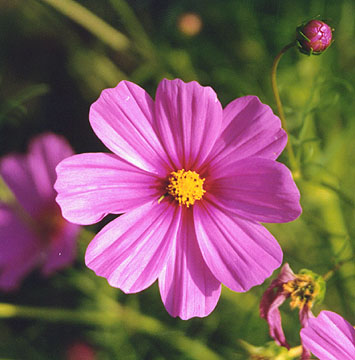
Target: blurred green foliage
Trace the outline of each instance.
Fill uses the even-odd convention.
[[[348,260],[354,255],[355,111],[354,93],[355,75],[355,3],[351,0],[330,1],[322,0],[194,0],[167,1],[159,0],[83,0],[79,1],[43,0],[0,0],[0,155],[15,151],[23,151],[33,135],[49,130],[66,136],[77,152],[106,151],[91,130],[88,121],[88,108],[104,88],[115,86],[121,79],[128,79],[145,88],[153,97],[158,82],[164,77],[198,81],[215,89],[223,105],[240,95],[253,94],[275,109],[270,82],[270,71],[273,59],[280,49],[294,39],[296,26],[318,14],[335,28],[335,42],[323,56],[307,57],[292,49],[282,57],[278,71],[278,84],[297,158],[301,165],[301,175],[297,180],[302,196],[303,215],[293,223],[267,225],[284,249],[284,261],[289,262],[295,273],[305,267],[324,275],[339,262]],[[0,309],[0,316],[13,318],[0,321],[0,359],[66,359],[66,348],[79,340],[95,348],[98,359],[247,359],[239,339],[260,347],[270,340],[267,325],[258,315],[259,301],[270,280],[244,294],[234,293],[225,288],[215,311],[207,318],[184,321],[170,317],[163,307],[156,284],[140,294],[128,295],[110,287],[105,280],[97,277],[84,266],[83,254],[88,243],[102,224],[85,229],[79,241],[79,255],[74,267],[46,280],[36,273],[27,278],[20,291],[10,294],[0,294],[2,302],[26,307]],[[337,311],[355,325],[355,261],[348,261],[328,280],[324,302],[315,308],[315,312],[325,309]],[[282,311],[284,328],[292,346],[299,345],[299,326],[297,314],[284,305]],[[203,29],[194,36],[185,35],[178,26],[181,15],[191,11],[200,17]],[[279,159],[288,164],[285,152]]]

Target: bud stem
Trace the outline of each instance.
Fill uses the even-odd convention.
[[[277,85],[277,81],[276,77],[277,69],[278,64],[283,54],[288,50],[293,47],[297,45],[297,41],[294,41],[284,47],[281,50],[275,58],[273,62],[271,74],[272,88],[276,103],[278,112],[281,122],[283,128],[288,134],[287,127],[285,117]],[[288,137],[288,141],[286,147],[288,153],[290,165],[294,175],[299,176],[299,170],[298,163],[295,156],[292,146],[290,137]]]
[[[330,279],[337,270],[345,264],[354,260],[355,257],[353,255],[351,258],[347,259],[344,260],[339,262],[330,270],[327,273],[323,275],[323,279],[326,281]]]

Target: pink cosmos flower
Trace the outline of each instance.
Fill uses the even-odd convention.
[[[234,291],[243,292],[264,281],[282,261],[282,252],[276,240],[259,222],[285,222],[293,220],[300,215],[299,192],[288,169],[282,164],[275,161],[285,146],[287,139],[278,119],[269,108],[252,95],[233,100],[224,110],[211,87],[202,87],[196,82],[185,83],[179,79],[170,81],[165,79],[158,86],[155,102],[141,87],[123,80],[116,88],[104,90],[98,100],[91,106],[89,118],[94,132],[114,154],[94,153],[76,155],[61,162],[57,168],[58,177],[55,187],[58,192],[57,200],[67,220],[80,224],[98,223],[107,213],[124,214],[104,227],[89,245],[86,254],[86,264],[100,276],[107,278],[109,284],[130,294],[144,290],[158,279],[162,300],[168,312],[183,319],[206,316],[214,309],[219,298],[222,283]]]
[[[317,317],[309,320],[308,327],[301,329],[301,336],[303,344],[316,356],[321,360],[355,360],[355,330],[349,322],[348,322],[339,315],[330,311],[321,311]]]
[[[34,268],[38,265],[42,266],[42,273],[47,276],[56,270],[68,265],[73,259],[75,254],[75,241],[79,227],[64,220],[61,215],[60,210],[55,201],[56,193],[53,188],[56,178],[55,167],[62,160],[73,153],[68,143],[61,137],[53,134],[47,133],[33,139],[29,146],[29,152],[25,155],[14,154],[3,157],[0,161],[0,175],[8,187],[13,192],[14,198],[9,202],[0,201],[0,289],[7,290],[12,290],[19,286],[22,279]]]

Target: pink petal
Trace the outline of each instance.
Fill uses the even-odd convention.
[[[9,188],[10,188],[17,200],[28,213],[33,215],[38,211],[36,210],[43,206],[43,200],[38,192],[32,172],[28,165],[26,156],[14,154],[15,155],[8,155],[2,158],[0,162],[0,174]]]
[[[161,296],[164,304],[170,315],[174,317],[178,316],[184,320],[194,317],[203,317],[208,315],[212,312],[216,305],[220,296],[221,288],[220,282],[213,276],[202,257],[196,238],[191,209],[184,209],[179,231],[177,237],[176,247],[175,251],[170,258],[166,267],[159,277],[159,284]]]
[[[62,160],[73,153],[70,147],[64,138],[50,133],[46,133],[33,139],[29,147],[29,151],[27,155],[19,155],[17,154],[5,156],[0,163],[0,174],[6,183],[13,192],[17,199],[21,204],[31,215],[35,215],[44,206],[49,202],[54,201],[55,193],[53,186],[56,178],[55,167]]]
[[[120,159],[116,155],[101,153],[90,153],[72,156],[60,163],[57,168],[58,178],[54,188],[58,191],[57,201],[62,209],[63,215],[69,221],[80,224],[91,224],[100,220],[109,213],[122,213],[148,202],[155,198],[157,201],[162,194],[161,186],[158,180],[155,176],[140,169]]]
[[[308,306],[309,305],[305,305],[299,312],[299,318],[301,326],[302,327],[307,327],[310,319],[314,318],[314,316],[312,312]]]
[[[115,88],[103,90],[97,101],[92,104],[89,116],[91,125],[95,133],[110,150],[122,158],[139,168],[155,174],[166,175],[166,168],[168,160],[160,142],[152,126],[154,115],[154,104],[152,99],[142,88],[128,81],[121,81]]]
[[[194,206],[195,229],[199,245],[204,259],[211,271],[217,279],[232,290],[242,292],[249,290],[253,286],[261,284],[276,268],[280,266],[282,259],[282,252],[280,247],[277,242],[269,232],[262,226],[254,222],[242,219],[225,212],[206,201],[202,200]]]
[[[267,320],[269,327],[269,331],[270,335],[275,341],[278,345],[286,347],[288,349],[290,348],[283,331],[281,319],[281,315],[279,309],[279,308],[283,303],[286,299],[286,296],[279,292],[278,295],[270,305],[267,314],[265,318]]]
[[[211,172],[210,185],[211,200],[232,212],[243,217],[260,222],[273,222],[278,223],[291,221],[295,219],[300,215],[302,210],[299,202],[300,198],[300,194],[290,172],[287,167],[282,164],[272,160],[261,158],[252,157],[232,163],[215,166]]]
[[[172,162],[176,169],[197,169],[207,157],[220,133],[222,118],[222,108],[214,91],[209,87],[203,87],[196,82],[185,83],[178,79],[170,81],[165,79],[159,83],[156,95],[156,123],[157,131]]]
[[[6,205],[0,203],[0,289],[7,291],[17,288],[22,280],[39,262],[40,249],[40,245],[36,238],[33,234],[16,215],[15,211]]]
[[[307,349],[303,347],[302,350],[302,354],[300,360],[310,360],[311,358],[311,354],[308,349]]]
[[[230,161],[234,161],[252,156],[256,156],[275,160],[284,148],[287,142],[287,134],[281,128],[281,123],[278,117],[274,115],[270,107],[261,103],[259,99],[255,96],[244,96],[233,101],[223,110],[223,129],[221,135],[212,151],[213,161],[211,157],[211,164],[216,164],[223,162],[227,165]]]
[[[284,347],[289,348],[289,345],[286,340],[283,330],[281,321],[281,317],[280,313],[279,308],[287,298],[284,294],[283,289],[283,284],[295,279],[295,276],[289,265],[285,263],[276,279],[273,280],[270,285],[264,293],[261,300],[260,305],[260,317],[266,320],[268,323],[270,335],[275,341],[279,345]]]
[[[306,347],[302,341],[301,339],[302,349],[301,360],[307,360],[311,359],[311,351]]]
[[[279,274],[276,279],[273,280],[263,295],[260,304],[260,314],[261,318],[267,319],[268,314],[270,310],[270,308],[274,302],[280,295],[283,291],[283,284],[287,283],[287,282],[295,279],[295,276],[293,272],[288,263],[285,263],[281,269]]]
[[[270,289],[274,284],[282,287],[284,283],[294,280],[296,277],[294,273],[290,267],[288,263],[285,263],[281,269],[279,274],[277,277],[277,279],[273,280],[270,286]]]
[[[150,286],[158,277],[172,252],[181,215],[181,208],[172,205],[166,200],[159,204],[158,200],[148,203],[121,216],[107,225],[100,231],[89,245],[86,252],[86,263],[97,275],[106,277],[111,286],[117,287],[127,293],[133,293],[141,291]]]
[[[56,194],[53,188],[53,186],[56,180],[57,176],[55,169],[59,162],[68,157],[73,155],[73,151],[65,138],[51,133],[47,133],[34,138],[29,145],[28,158],[28,163],[39,194],[41,194],[42,198],[54,201]]]
[[[333,312],[327,311],[321,311],[317,318],[311,319],[309,321],[308,327],[303,328],[300,333],[303,344],[316,356],[321,360],[355,360],[355,330],[350,323],[349,323],[339,315]]]
[[[50,276],[53,272],[63,268],[69,265],[74,261],[76,254],[76,247],[78,234],[80,230],[80,226],[66,222],[65,222],[62,227],[61,231],[57,234],[53,235],[49,242],[49,247],[47,250],[45,261],[42,268],[42,273],[46,276]]]

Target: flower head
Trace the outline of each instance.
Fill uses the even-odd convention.
[[[308,348],[315,356],[321,360],[333,360],[337,359],[346,360],[351,360],[355,359],[355,330],[350,323],[334,312],[326,311],[321,311],[317,317],[309,320],[308,327],[302,329],[300,334],[304,346]]]
[[[323,299],[325,290],[325,283],[322,277],[308,270],[301,270],[299,274],[294,274],[287,262],[282,268],[278,276],[270,285],[263,295],[260,305],[260,316],[268,322],[270,334],[277,344],[285,347],[289,349],[290,347],[286,340],[282,327],[279,307],[289,298],[291,299],[290,304],[291,309],[298,308],[300,322],[302,327],[306,327],[308,323],[309,319],[313,317],[311,309],[315,302],[319,302]],[[308,352],[305,348],[303,354],[304,358]]]
[[[107,213],[124,214],[104,227],[91,242],[86,251],[86,264],[100,276],[107,278],[109,283],[127,293],[140,292],[158,279],[162,300],[169,313],[183,319],[208,315],[216,306],[223,283],[234,291],[244,291],[264,281],[282,261],[282,252],[274,237],[258,222],[286,222],[297,218],[301,212],[298,190],[288,169],[282,164],[275,161],[285,146],[287,139],[278,119],[269,108],[252,95],[232,101],[224,110],[211,87],[202,87],[196,82],[185,83],[180,80],[162,80],[157,90],[155,101],[141,88],[130,82],[122,81],[114,89],[105,89],[90,110],[90,122],[96,134],[114,154],[96,153],[75,155],[61,162],[57,168],[58,177],[55,187],[58,192],[57,200],[67,220],[81,224],[91,224],[101,220]]]
[[[324,290],[325,284],[321,277],[308,270],[301,270],[299,274],[296,275],[294,279],[287,282],[283,284],[283,289],[284,293],[288,295],[291,299],[290,304],[291,310],[297,307],[302,311],[304,307],[311,309],[315,301],[320,302],[323,298],[324,294]]]
[[[25,275],[35,267],[41,265],[43,275],[49,275],[54,271],[67,265],[73,260],[75,253],[75,240],[79,227],[66,221],[61,215],[60,209],[55,201],[56,193],[53,188],[56,178],[55,167],[63,159],[74,153],[68,144],[62,137],[47,133],[33,139],[29,146],[28,154],[24,155],[13,154],[0,158],[0,176],[13,194],[13,198],[0,200],[0,289],[11,290],[17,287]]]
[[[297,28],[297,38],[299,46],[300,51],[308,55],[315,54],[313,55],[318,55],[322,53],[331,45],[332,41],[332,31],[333,31],[329,25],[322,21],[313,19],[304,25]]]

